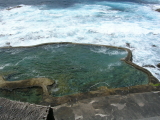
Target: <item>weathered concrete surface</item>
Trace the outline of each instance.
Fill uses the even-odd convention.
[[[15,101],[9,100],[4,98],[0,98],[0,120],[47,120],[47,116],[49,112],[49,108],[51,107],[37,105],[33,104],[26,103]]]
[[[89,99],[82,100],[75,103],[71,103],[65,104],[59,106],[53,107],[54,116],[55,120],[160,120],[160,91],[156,92],[137,93],[124,95],[116,95],[104,97],[100,97]]]

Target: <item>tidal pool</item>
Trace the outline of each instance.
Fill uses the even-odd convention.
[[[6,48],[0,48],[0,75],[4,77],[5,80],[10,81],[23,80],[33,78],[43,77],[51,79],[56,81],[56,83],[48,88],[51,94],[56,97],[91,91],[93,90],[97,90],[98,87],[103,86],[110,88],[126,87],[138,85],[148,84],[149,80],[147,74],[137,69],[132,66],[127,64],[120,59],[127,57],[128,52],[122,49],[115,48],[111,47],[94,45],[72,44],[66,43],[61,44],[60,42],[56,44],[48,44],[30,47]]]

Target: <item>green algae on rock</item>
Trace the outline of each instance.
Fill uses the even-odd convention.
[[[33,87],[35,88],[31,87],[33,88],[28,88],[16,89],[10,90],[4,89],[0,89],[0,97],[8,98],[9,99],[13,100],[26,102],[38,104],[43,101],[43,93],[42,89],[38,87]]]
[[[27,102],[34,103],[38,104],[43,101],[43,97],[49,95],[48,91],[47,86],[54,84],[54,81],[47,78],[33,78],[25,80],[13,81],[6,81],[1,75],[0,77],[0,97],[3,97],[8,98],[14,100],[22,101]]]
[[[48,85],[52,85],[54,82],[54,81],[47,78],[33,78],[25,80],[13,81],[8,81],[4,80],[2,76],[0,76],[0,88],[5,89],[11,90],[19,88],[23,88],[34,87],[41,87],[43,90],[44,95],[49,95],[47,88]]]

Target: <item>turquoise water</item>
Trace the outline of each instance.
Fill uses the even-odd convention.
[[[109,88],[113,88],[124,87],[139,85],[148,83],[148,78],[146,74],[125,63],[119,59],[124,58],[127,56],[127,52],[123,50],[101,46],[87,45],[62,44],[61,44],[53,44],[49,45],[44,45],[35,47],[23,48],[0,48],[0,66],[2,66],[0,70],[0,75],[3,75],[6,80],[11,81],[20,80],[39,77],[44,77],[49,78],[56,81],[56,84],[49,89],[51,94],[54,96],[60,96],[73,94],[81,92],[86,92],[91,90],[95,90],[101,86],[105,86]]]

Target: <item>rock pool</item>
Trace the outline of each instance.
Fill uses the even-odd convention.
[[[55,81],[55,84],[47,88],[53,97],[57,97],[61,96],[87,92],[97,90],[100,86],[105,86],[108,88],[114,88],[127,87],[131,86],[148,84],[149,82],[148,75],[141,71],[128,64],[120,59],[125,59],[129,53],[125,49],[114,47],[108,46],[92,45],[82,44],[60,43],[54,44],[47,44],[29,47],[21,47],[11,48],[13,47],[5,48],[0,48],[0,75],[7,81],[15,81],[28,79],[35,78],[41,78],[45,77]]]

